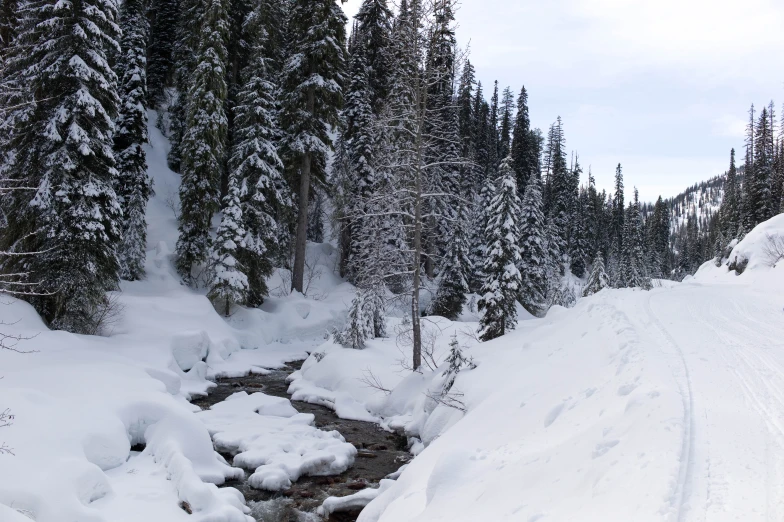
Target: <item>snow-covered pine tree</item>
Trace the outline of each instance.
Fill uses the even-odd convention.
[[[624,200],[624,188],[622,167],[619,163],[616,169],[612,213],[613,217],[611,226],[611,230],[614,248],[616,255],[622,251],[623,242],[624,222],[625,211]]]
[[[179,231],[176,266],[179,273],[188,283],[193,281],[192,269],[208,259],[210,245],[210,229],[212,216],[218,210],[221,178],[225,162],[228,122],[226,114],[227,87],[226,82],[226,41],[228,29],[228,17],[225,0],[201,0],[201,29],[195,67],[190,77],[187,98],[187,121],[182,146]]]
[[[486,238],[485,233],[487,226],[487,214],[486,210],[490,205],[495,195],[495,179],[486,179],[483,184],[478,198],[475,202],[473,212],[471,218],[471,233],[469,239],[469,245],[470,249],[469,256],[473,267],[473,271],[469,280],[469,287],[474,293],[479,293],[484,283],[484,279],[483,266],[486,259]]]
[[[498,187],[495,196],[486,211],[487,216],[486,237],[486,258],[483,269],[485,277],[481,298],[478,303],[479,309],[484,312],[480,322],[480,340],[487,341],[501,336],[515,327],[517,318],[516,309],[516,300],[522,288],[522,281],[518,267],[521,263],[520,249],[518,245],[520,238],[519,220],[521,213],[520,204],[516,184],[516,175],[512,166],[512,159],[508,156],[499,168]]]
[[[451,320],[456,320],[462,312],[469,292],[468,279],[473,272],[473,267],[469,254],[466,228],[467,214],[465,205],[461,204],[457,221],[453,228],[453,234],[439,272],[440,276],[439,286],[430,308],[431,314],[445,317]]]
[[[576,202],[576,208],[573,212],[570,241],[569,246],[569,255],[571,263],[571,272],[576,276],[582,278],[585,274],[589,260],[589,254],[590,246],[589,241],[588,224],[587,222],[589,218],[588,212],[589,208],[588,193],[586,190],[582,190]]]
[[[123,211],[121,230],[123,238],[118,252],[122,278],[133,281],[143,277],[146,248],[146,206],[152,191],[152,182],[147,173],[146,155],[143,146],[148,141],[147,128],[147,102],[146,59],[148,35],[148,23],[144,0],[125,0],[120,11],[120,27],[122,31],[121,52],[118,63],[120,74],[120,103],[114,138],[114,146],[118,173],[115,183],[115,190]]]
[[[548,240],[551,245],[551,250],[559,261],[555,264],[560,276],[563,272],[562,261],[568,254],[570,232],[573,206],[572,201],[576,194],[572,194],[571,173],[566,162],[565,143],[562,121],[559,116],[553,129],[550,153],[551,163],[550,190],[549,189],[550,203],[548,210],[548,217],[551,224],[551,234]]]
[[[333,340],[337,343],[347,348],[358,349],[363,349],[365,346],[365,341],[374,337],[374,330],[372,318],[367,317],[366,311],[365,296],[362,290],[358,289],[348,311],[347,323],[342,331],[333,331]]]
[[[246,236],[238,257],[248,278],[248,296],[245,304],[258,307],[267,295],[266,279],[272,272],[274,259],[286,250],[286,241],[281,241],[281,236],[286,227],[279,222],[279,218],[291,205],[290,191],[283,175],[283,165],[278,154],[276,142],[279,132],[276,118],[275,87],[271,80],[266,55],[267,36],[262,1],[250,14],[245,24],[246,37],[251,47],[250,61],[241,73],[242,87],[237,94],[234,110],[233,144],[228,164],[230,175],[236,179],[239,186],[243,221]]]
[[[19,29],[21,15],[19,11],[19,0],[0,0],[0,53],[4,53],[11,45],[16,36]]]
[[[515,109],[515,105],[514,96],[510,88],[506,87],[502,94],[500,105],[499,138],[499,158],[505,158],[511,153],[512,129],[514,123],[513,116]]]
[[[349,216],[349,228],[351,248],[347,262],[347,274],[351,282],[358,284],[357,276],[362,266],[368,263],[375,239],[373,229],[378,220],[368,216],[370,200],[377,188],[376,184],[374,162],[374,151],[376,147],[374,132],[374,122],[372,102],[373,96],[368,73],[369,69],[366,62],[365,38],[359,37],[354,46],[349,65],[349,84],[345,94],[346,102],[343,114],[345,125],[343,136],[347,153],[349,170],[348,177],[350,184],[346,211]]]
[[[622,286],[628,288],[641,288],[646,290],[651,288],[651,282],[647,272],[644,247],[645,243],[637,189],[635,188],[634,201],[628,205],[624,223],[624,242],[621,254],[620,274]]]
[[[240,198],[240,191],[236,177],[230,176],[228,191],[223,201],[222,218],[211,253],[210,274],[210,281],[208,297],[218,306],[226,317],[230,316],[232,305],[246,302],[249,288],[248,278],[244,271],[244,267],[239,263],[240,251],[244,246],[246,233],[243,227],[243,216]]]
[[[531,128],[528,104],[528,95],[526,90],[523,86],[517,100],[517,112],[515,118],[511,151],[517,176],[518,190],[522,199],[529,178],[534,175],[539,175],[539,147],[538,140]]]
[[[465,369],[470,370],[477,367],[470,358],[466,358],[455,334],[449,344],[450,350],[445,362],[448,366],[444,374],[444,381],[441,394],[445,396],[450,392],[459,373]]]
[[[298,214],[292,276],[292,289],[301,292],[304,288],[305,257],[307,240],[308,210],[311,183],[322,176],[327,154],[332,148],[332,140],[328,131],[339,124],[339,111],[343,103],[343,91],[345,60],[345,32],[346,18],[340,6],[332,0],[296,1],[292,6],[289,22],[290,44],[289,54],[284,67],[282,86],[282,127],[284,134],[286,166],[298,184]]]
[[[775,152],[774,138],[771,127],[772,119],[767,107],[763,107],[758,120],[755,135],[754,175],[752,179],[754,184],[754,199],[753,203],[755,215],[755,225],[773,217],[773,205],[771,191],[773,175],[773,164]]]
[[[606,274],[604,260],[602,253],[600,251],[594,260],[591,272],[587,282],[583,290],[583,298],[597,293],[603,289],[611,287],[608,275]]]
[[[519,295],[519,299],[524,308],[530,313],[536,316],[540,316],[545,312],[547,307],[546,303],[548,286],[548,253],[546,247],[546,221],[543,211],[541,184],[539,176],[534,174],[528,181],[521,206],[520,223],[520,250],[521,260],[519,264],[519,269],[521,276],[521,287]]]
[[[109,305],[105,291],[117,289],[119,277],[118,251],[122,211],[111,183],[117,174],[112,147],[113,122],[119,101],[116,76],[109,66],[106,53],[119,51],[116,3],[87,0],[76,3],[56,3],[36,0],[26,5],[27,18],[8,55],[4,81],[15,82],[22,99],[38,98],[35,104],[6,115],[13,121],[17,116],[24,119],[24,132],[12,132],[4,146],[12,162],[6,166],[6,177],[10,186],[37,187],[35,191],[13,191],[3,202],[8,220],[3,240],[5,250],[20,252],[43,252],[33,257],[13,257],[3,267],[5,273],[24,273],[28,280],[36,282],[39,295],[30,297],[33,304],[53,328],[91,334],[100,331],[102,312]]]
[[[357,43],[361,43],[361,47],[368,70],[368,82],[371,94],[370,104],[375,113],[379,112],[388,92],[391,72],[391,63],[394,59],[390,51],[392,23],[393,16],[387,4],[387,0],[363,0],[355,18],[358,22],[357,31],[351,35],[357,37]]]
[[[178,17],[178,0],[152,0],[150,6],[150,18],[151,22],[147,55],[147,74],[149,98],[152,105],[157,106],[163,101],[166,87],[172,86],[174,78],[174,49],[176,41]]]
[[[722,226],[725,237],[733,238],[736,236],[740,222],[740,199],[741,195],[735,159],[735,150],[734,147],[731,151],[730,165],[726,177],[724,188],[724,195],[720,211],[722,218]]]

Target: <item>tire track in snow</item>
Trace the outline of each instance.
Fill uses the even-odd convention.
[[[694,417],[694,403],[691,377],[685,355],[677,342],[666,329],[651,307],[651,301],[656,294],[646,296],[644,303],[645,311],[660,334],[674,350],[680,360],[683,374],[683,378],[676,379],[683,399],[684,418],[683,423],[683,439],[681,451],[680,464],[677,482],[671,498],[671,506],[675,511],[677,522],[683,522],[689,509],[688,505],[693,491],[694,470],[695,464],[693,447],[696,436],[696,427]]]
[[[767,428],[767,435],[774,439],[772,444],[767,440],[765,450],[767,466],[766,497],[766,519],[770,521],[782,521],[780,514],[784,512],[784,500],[780,495],[784,464],[782,453],[784,449],[784,425],[781,421],[781,412],[784,412],[784,393],[781,386],[777,386],[772,379],[765,379],[760,374],[760,367],[766,369],[773,375],[777,375],[784,385],[784,372],[779,365],[773,362],[771,357],[758,351],[754,347],[770,340],[770,335],[781,334],[766,327],[767,335],[763,335],[737,319],[739,315],[751,323],[759,323],[755,316],[747,313],[741,313],[741,307],[735,302],[731,303],[734,313],[732,318],[726,316],[714,300],[709,306],[711,322],[690,308],[690,312],[701,324],[718,338],[718,353],[741,387],[747,403],[759,416]]]

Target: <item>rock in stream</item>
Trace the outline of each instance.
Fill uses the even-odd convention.
[[[272,492],[254,489],[247,485],[245,481],[232,481],[224,484],[238,489],[244,494],[253,515],[257,520],[265,522],[314,522],[324,520],[313,513],[328,496],[343,497],[369,487],[377,487],[380,480],[393,473],[410,460],[411,456],[407,449],[407,439],[399,434],[387,432],[374,423],[342,419],[327,407],[291,400],[292,405],[301,413],[314,414],[316,427],[326,430],[336,430],[358,450],[353,466],[338,476],[304,476],[287,490],[280,492]],[[302,366],[302,360],[264,375],[256,374],[235,378],[217,379],[217,387],[211,389],[208,396],[195,398],[192,402],[204,409],[221,402],[234,393],[244,391],[250,394],[260,392],[273,396],[289,398],[287,377]],[[333,513],[327,521],[333,522],[355,522],[360,511]],[[233,456],[224,454],[228,462],[232,462]]]

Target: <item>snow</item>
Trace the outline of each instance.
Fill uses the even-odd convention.
[[[342,473],[352,464],[357,451],[353,445],[347,443],[337,431],[323,431],[313,427],[314,415],[297,413],[288,400],[268,396],[262,393],[249,394],[241,392],[231,396],[225,401],[198,415],[208,428],[216,445],[223,450],[234,454],[234,464],[254,471],[248,481],[253,487],[274,491],[286,489],[303,475],[329,475]]]
[[[784,353],[781,293],[784,289],[782,267],[773,267],[766,250],[767,237],[784,234],[784,215],[757,226],[732,252],[751,260],[741,276],[709,262],[688,283],[656,282],[654,290],[606,290],[579,301],[573,309],[553,308],[544,318],[523,321],[515,332],[493,341],[477,345],[466,332],[477,325],[439,320],[434,356],[438,368],[413,375],[402,367],[411,352],[391,339],[370,341],[364,351],[345,350],[328,342],[312,354],[295,377],[290,390],[326,404],[348,396],[387,426],[407,431],[417,457],[386,490],[376,496],[361,513],[359,522],[511,520],[749,521],[780,520],[784,515]],[[466,355],[472,357],[478,368],[459,372],[455,385],[458,409],[434,400],[443,378],[445,348],[455,331]],[[368,374],[391,393],[368,386]]]
[[[1,332],[26,338],[15,347],[27,354],[0,349],[0,411],[8,408],[15,417],[12,426],[0,429],[0,445],[5,443],[14,455],[0,454],[0,520],[32,519],[41,522],[177,521],[240,522],[251,520],[241,494],[233,488],[218,488],[226,481],[244,476],[243,470],[227,463],[214,449],[207,421],[210,414],[265,419],[279,427],[277,451],[302,450],[298,463],[286,461],[277,452],[274,463],[291,477],[307,472],[328,473],[347,468],[355,450],[336,433],[316,431],[309,416],[295,415],[288,401],[255,395],[231,401],[243,412],[232,412],[228,405],[199,415],[186,399],[207,392],[214,376],[261,373],[306,356],[324,337],[326,330],[342,321],[353,289],[332,274],[336,253],[327,246],[313,246],[309,252],[309,297],[288,294],[284,271],[279,271],[269,283],[276,293],[261,310],[240,309],[225,321],[201,292],[183,286],[172,265],[172,250],[177,238],[176,206],[179,177],[165,166],[168,143],[154,124],[158,115],[150,111],[148,162],[156,193],[147,207],[148,243],[145,281],[122,283],[122,292],[116,294],[120,313],[105,337],[84,336],[49,330],[29,305],[14,300],[0,310]],[[301,444],[286,447],[283,440],[301,436]],[[180,504],[185,502],[194,513],[189,516]],[[140,452],[130,451],[137,444],[145,448]]]

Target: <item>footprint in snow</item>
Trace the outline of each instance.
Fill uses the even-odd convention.
[[[619,444],[620,440],[610,440],[597,444],[593,452],[592,457],[594,459],[601,457],[613,448]]]
[[[544,427],[548,427],[554,423],[563,411],[565,405],[566,404],[562,403],[552,409],[546,416],[544,422]]]
[[[618,395],[623,396],[627,396],[639,386],[635,383],[629,383],[631,384],[626,384],[619,387],[618,391]]]

